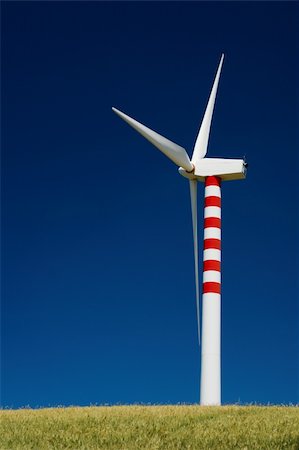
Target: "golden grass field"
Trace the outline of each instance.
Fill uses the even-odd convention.
[[[208,449],[279,450],[288,449],[299,450],[299,407],[268,406],[236,406],[206,407],[181,405],[175,406],[133,406],[74,407],[64,408],[5,410],[0,411],[1,422],[0,445],[1,450],[13,450],[76,449],[93,450],[97,449],[110,450],[159,450]]]

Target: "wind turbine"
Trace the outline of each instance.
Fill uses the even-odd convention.
[[[189,180],[190,189],[193,232],[195,271],[196,303],[199,345],[200,343],[200,319],[198,249],[197,199],[197,185],[199,181],[205,183],[204,214],[203,271],[202,298],[201,368],[200,399],[200,405],[221,405],[221,399],[221,181],[241,179],[246,178],[247,164],[244,159],[206,158],[210,129],[217,90],[224,57],[222,55],[204,115],[195,144],[191,161],[185,149],[169,140],[113,107],[113,111],[175,163],[179,167],[178,172]]]

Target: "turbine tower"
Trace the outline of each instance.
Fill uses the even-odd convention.
[[[138,122],[115,108],[112,110],[162,152],[179,167],[178,172],[189,180],[190,188],[193,234],[195,270],[196,303],[199,345],[201,343],[201,368],[200,405],[221,405],[221,399],[221,182],[228,180],[244,179],[246,175],[247,165],[244,159],[206,158],[210,130],[215,101],[224,55],[222,55],[204,115],[195,144],[191,161],[185,149]],[[197,185],[199,181],[205,183],[204,214],[203,271],[202,296],[202,332],[200,328],[200,303],[199,282],[198,249],[197,200]]]

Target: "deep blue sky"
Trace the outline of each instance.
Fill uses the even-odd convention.
[[[296,4],[285,2],[158,3],[126,2],[7,2],[2,4],[2,138],[3,143],[2,212],[2,407],[146,402],[155,403],[198,402],[200,361],[197,340],[191,221],[188,182],[177,174],[176,166],[111,112],[112,104],[188,149],[190,155],[221,53],[226,54],[216,105],[208,156],[247,157],[249,164],[247,180],[223,183],[223,379],[223,402],[298,403],[298,145],[296,135],[298,105],[296,101],[298,46]],[[199,191],[199,224],[202,228],[202,184]]]

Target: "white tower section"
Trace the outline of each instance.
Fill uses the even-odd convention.
[[[203,273],[202,302],[202,330],[201,353],[201,368],[200,401],[201,405],[221,405],[221,187],[221,179],[213,176],[208,176],[205,181],[204,229]]]

